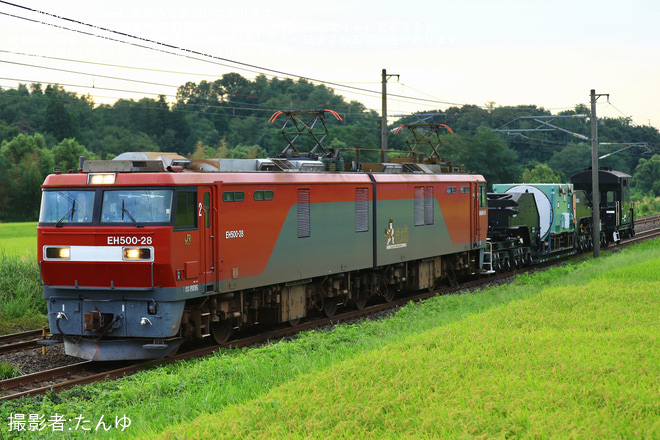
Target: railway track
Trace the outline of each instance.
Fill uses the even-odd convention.
[[[223,348],[238,348],[257,345],[293,336],[303,331],[326,327],[363,318],[399,308],[410,302],[417,302],[441,294],[447,294],[482,285],[484,281],[478,280],[453,287],[448,287],[416,294],[387,303],[377,304],[358,310],[349,311],[330,318],[323,317],[305,322],[295,326],[284,325],[264,333],[257,333],[219,345],[212,345],[184,352],[168,358],[136,363],[120,362],[97,362],[87,361],[62,367],[0,381],[0,401],[4,401],[29,396],[43,395],[47,392],[60,392],[73,386],[87,384],[105,380],[112,380],[133,374],[152,365],[162,365],[182,360],[203,357]],[[512,278],[511,273],[489,277],[488,282],[505,278]]]
[[[660,228],[655,228],[653,229],[649,229],[638,233],[633,237],[621,241],[621,242],[618,246],[627,246],[647,240],[653,239],[659,237],[660,237]]]
[[[38,346],[37,341],[46,335],[48,330],[43,329],[41,330],[33,330],[19,333],[4,335],[0,336],[0,355],[7,353],[33,348]]]
[[[519,274],[540,269],[558,263],[554,261],[543,264],[524,268],[512,272],[494,275],[462,283],[458,286],[430,290],[389,302],[373,305],[360,310],[349,311],[333,317],[313,319],[295,326],[284,326],[264,332],[240,338],[221,345],[212,345],[192,350],[164,359],[134,363],[120,362],[95,362],[87,361],[58,368],[0,381],[0,402],[21,397],[40,395],[50,391],[58,392],[76,385],[87,384],[105,380],[112,380],[133,374],[152,365],[162,365],[182,360],[203,357],[223,348],[238,348],[256,345],[292,336],[303,331],[326,327],[384,313],[390,310],[395,310],[410,302],[418,302],[437,295],[451,294],[466,290],[482,287],[487,284],[501,283],[513,278]],[[605,251],[629,245],[646,240],[660,237],[660,215],[639,219],[643,223],[639,223],[651,228],[617,244],[608,246]],[[21,343],[9,341],[36,337],[42,334],[42,329],[0,337],[0,350],[5,346],[2,342],[7,341],[7,345]],[[35,339],[22,342],[37,344]]]
[[[53,369],[7,379],[0,381],[0,401],[12,399],[29,395],[34,395],[43,394],[48,391],[55,388],[57,384],[70,383],[73,387],[73,382],[87,376],[85,366],[91,366],[91,360],[79,363],[65,366]]]
[[[657,215],[652,215],[641,217],[635,220],[635,224],[636,228],[644,227],[643,228],[649,227],[656,228],[660,227],[660,214],[655,214]]]

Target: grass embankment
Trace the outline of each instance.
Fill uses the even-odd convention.
[[[193,423],[171,429],[164,438],[209,439],[226,438],[381,438],[392,436],[411,438],[459,438],[472,436],[490,438],[660,438],[660,346],[660,273],[657,269],[660,259],[657,255],[653,259],[605,272],[595,278],[586,273],[586,280],[578,284],[548,287],[536,295],[425,332],[374,351],[366,352],[314,374],[306,375],[242,404],[229,406],[219,413],[200,417]],[[528,278],[528,287],[538,287],[537,280]]]
[[[205,359],[164,367],[107,384],[79,387],[56,395],[7,403],[0,411],[5,423],[11,414],[44,414],[46,421],[58,414],[74,421],[65,425],[67,437],[86,437],[90,433],[76,428],[76,418],[83,416],[93,431],[102,415],[107,420],[126,415],[133,422],[125,431],[92,432],[95,438],[159,438],[180,439],[255,438],[660,438],[660,353],[658,349],[660,300],[660,241],[599,258],[519,278],[511,285],[458,296],[438,297],[420,304],[408,305],[390,319],[340,326],[331,331],[306,333],[292,342],[281,342],[256,349],[223,352]],[[48,426],[39,434],[45,438],[62,438]],[[0,433],[9,434],[7,425],[2,423]]]
[[[0,334],[13,333],[24,330],[38,328],[47,324],[45,303],[43,299],[36,253],[36,223],[0,223]]]

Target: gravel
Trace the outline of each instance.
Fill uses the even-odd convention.
[[[27,374],[34,373],[72,364],[82,362],[83,360],[65,354],[63,343],[46,347],[46,353],[42,355],[42,347],[0,355],[0,362],[12,365],[21,374]]]

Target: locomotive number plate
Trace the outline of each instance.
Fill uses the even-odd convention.
[[[152,245],[152,237],[148,236],[140,236],[142,237],[134,236],[108,236],[107,241],[107,245]]]
[[[226,231],[225,235],[226,239],[241,238],[245,237],[244,236],[244,231],[242,230],[232,230],[230,231]]]

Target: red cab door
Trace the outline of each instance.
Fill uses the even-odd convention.
[[[216,244],[216,233],[215,228],[217,211],[215,205],[215,192],[213,186],[205,186],[199,188],[198,208],[200,239],[200,264],[201,268],[200,279],[200,284],[204,283],[204,291],[215,290],[216,272],[215,262]]]

